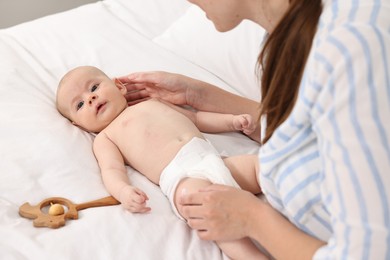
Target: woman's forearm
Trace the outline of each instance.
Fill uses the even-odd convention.
[[[250,114],[256,118],[258,117],[259,107],[259,103],[244,97],[239,96],[224,90],[208,83],[194,79],[193,87],[192,91],[196,92],[188,95],[190,96],[189,105],[190,105],[199,110],[222,113],[231,114]]]
[[[257,241],[273,255],[277,259],[312,259],[314,254],[322,246],[326,243],[311,236],[310,236],[299,229],[268,204],[261,201],[258,207],[253,208],[254,213],[250,215],[252,219],[247,222],[255,224],[249,228],[251,237]]]
[[[188,95],[188,104],[198,110],[230,114],[250,114],[254,120],[258,120],[259,116],[259,103],[244,97],[239,96],[212,85],[205,82],[194,79],[193,87],[189,90],[193,92]],[[258,121],[256,131],[250,135],[251,138],[259,142],[260,140],[260,125]]]

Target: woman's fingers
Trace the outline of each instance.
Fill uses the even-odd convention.
[[[126,99],[133,99],[131,100],[142,99],[147,98],[149,96],[147,92],[144,90],[137,90],[135,91],[130,91],[125,94]]]
[[[199,193],[183,194],[181,195],[179,199],[179,203],[183,206],[190,205],[188,206],[201,205],[203,204],[203,194]]]
[[[204,192],[219,191],[226,191],[230,189],[234,189],[232,187],[224,185],[216,184],[212,184],[199,190],[200,192]]]
[[[144,82],[158,82],[160,73],[158,72],[151,71],[149,72],[138,72],[132,73],[126,76],[122,76],[117,78],[123,82],[129,83],[131,82],[135,83],[136,81],[137,83]]]
[[[215,240],[215,237],[219,236],[217,235],[213,229],[209,227],[208,222],[203,219],[189,219],[188,218],[187,223],[192,229],[196,230],[199,237],[204,240]]]

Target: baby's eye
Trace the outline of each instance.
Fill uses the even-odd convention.
[[[96,84],[92,86],[91,91],[92,92],[96,91],[97,87],[98,89],[99,84]]]
[[[84,101],[80,101],[77,105],[77,110],[81,109],[84,104]]]

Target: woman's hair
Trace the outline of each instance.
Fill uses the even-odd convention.
[[[261,136],[263,144],[269,140],[275,130],[290,114],[295,103],[299,90],[300,83],[308,56],[310,52],[314,36],[316,32],[320,15],[322,11],[322,5],[321,0],[290,0],[290,5],[288,10],[273,32],[269,35],[259,56],[258,61],[258,65],[261,70],[261,90],[260,117],[266,116],[266,123],[265,136]]]

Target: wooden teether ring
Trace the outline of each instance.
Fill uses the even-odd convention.
[[[108,206],[113,205],[118,205],[119,203],[116,199],[111,196],[104,198],[80,204],[75,204],[69,200],[64,198],[58,197],[52,197],[44,200],[35,206],[31,206],[28,202],[24,203],[19,209],[19,214],[23,217],[33,219],[33,225],[36,227],[41,227],[58,228],[64,226],[67,219],[78,219],[78,211],[84,209],[92,207]],[[67,207],[67,210],[63,214],[54,216],[43,212],[41,209],[51,204],[54,204],[57,203]]]

